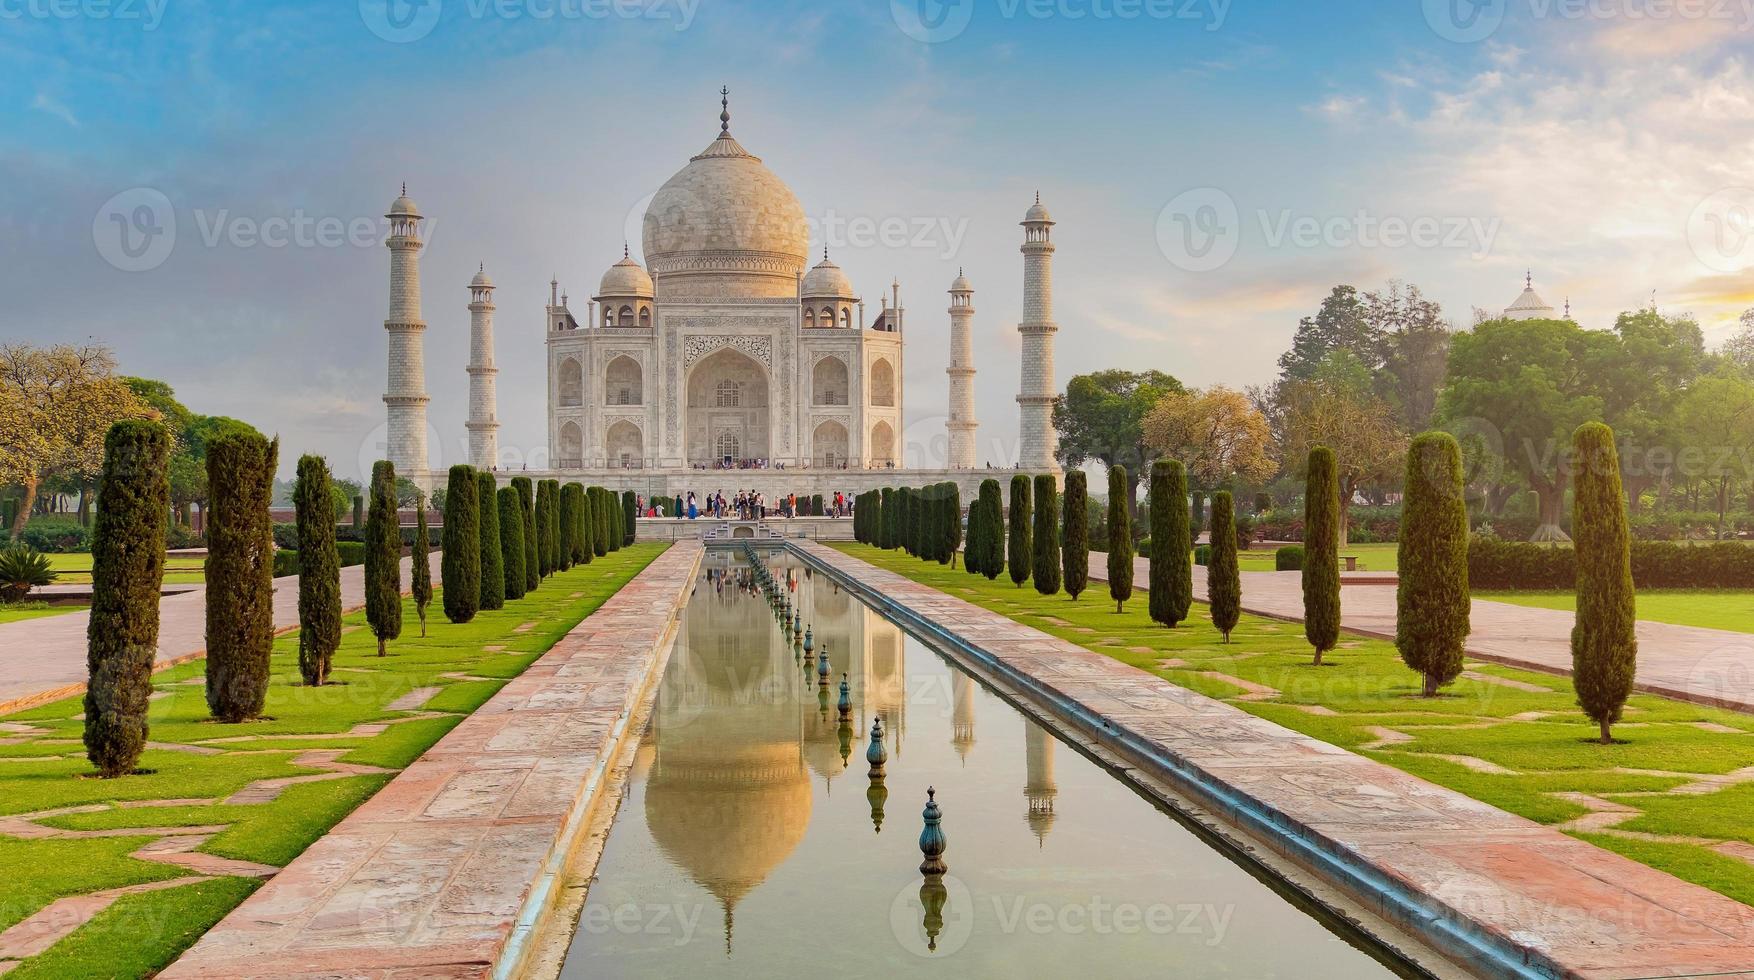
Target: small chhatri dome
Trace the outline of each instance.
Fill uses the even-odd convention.
[[[954,292],[972,292],[972,287],[969,281],[964,274],[962,269],[959,267],[958,275],[951,285],[949,291]]]
[[[483,263],[469,285],[474,288],[495,288],[491,279],[485,272]]]
[[[805,275],[802,285],[802,297],[809,298],[855,299],[849,281],[840,268],[829,259],[825,247],[823,260],[815,266]]]
[[[1041,204],[1039,190],[1035,197],[1035,203],[1028,209],[1023,223],[1053,223],[1048,210]]]
[[[420,214],[416,205],[406,194],[406,182],[402,186],[401,194],[391,205],[387,217],[407,216],[419,218]]]
[[[1554,310],[1532,289],[1532,271],[1525,276],[1525,288],[1516,300],[1504,310],[1504,316],[1509,319],[1517,320],[1550,318]]]
[[[624,257],[607,270],[600,283],[598,296],[652,298],[654,294],[653,281],[644,268],[629,256],[624,245]]]

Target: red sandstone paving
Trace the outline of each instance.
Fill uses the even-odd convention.
[[[1644,621],[1637,622],[1639,650],[1636,684],[1643,691],[1740,711],[1754,712],[1754,634]],[[1574,619],[1571,612],[1474,599],[1471,610],[1472,629],[1466,652],[1477,659],[1568,676],[1571,669],[1570,634]],[[1395,634],[1396,591],[1393,585],[1342,585],[1342,627],[1348,630],[1389,639]],[[1301,621],[1303,611],[1300,576],[1293,572],[1242,572],[1242,609],[1255,614]],[[1106,555],[1090,554],[1090,577],[1107,582]],[[1135,589],[1142,594],[1149,579],[1147,558],[1135,559]],[[1205,567],[1193,566],[1195,598],[1206,598]]]
[[[86,658],[89,611],[82,611],[0,625],[0,715],[81,693],[88,674]],[[159,641],[155,669],[162,669],[203,656],[205,648],[205,588],[161,598]],[[274,579],[273,620],[276,633],[297,627],[297,575]],[[364,607],[364,566],[341,568],[341,597],[345,611]],[[405,586],[410,583],[410,558],[402,560],[401,579]],[[440,555],[436,552],[431,557],[436,568]]]
[[[792,544],[899,604],[932,617],[940,626],[1100,714],[1111,725],[1141,735],[1183,765],[1221,779],[1275,815],[1277,825],[1357,864],[1373,866],[1428,899],[1431,911],[1505,937],[1533,961],[1550,960],[1568,977],[1597,978],[1754,974],[1754,908],[1343,749],[1305,736],[840,552],[810,541]],[[1245,575],[1245,604],[1254,577]]]
[[[561,834],[609,747],[608,732],[635,707],[664,637],[692,587],[703,549],[697,541],[674,544],[524,672],[226,917],[162,974],[163,978],[324,977],[481,977],[490,975],[538,878],[555,854],[570,846]]]

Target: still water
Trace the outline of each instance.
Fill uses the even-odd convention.
[[[1243,870],[1094,762],[1059,741],[993,692],[822,577],[777,557],[772,562],[832,665],[827,687],[751,582],[749,566],[726,553],[711,553],[689,605],[621,806],[563,968],[563,977],[651,977],[988,976],[1368,978],[1395,974]],[[929,785],[941,807],[948,873],[936,881],[921,876],[919,840]],[[887,776],[872,781],[865,761],[873,720],[882,717]],[[837,702],[843,672],[849,685],[850,718],[842,724]]]

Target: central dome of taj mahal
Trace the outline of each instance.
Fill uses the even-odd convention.
[[[721,112],[721,132],[715,140],[672,177],[656,192],[643,218],[643,246],[647,267],[655,279],[659,302],[735,298],[795,298],[798,278],[807,259],[808,231],[804,210],[788,186],[729,134],[728,108]]]

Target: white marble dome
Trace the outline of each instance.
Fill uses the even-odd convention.
[[[625,254],[623,259],[614,264],[601,278],[598,297],[635,298],[651,299],[654,295],[653,281],[642,266]]]
[[[811,269],[805,276],[802,283],[801,292],[802,297],[814,299],[818,298],[855,300],[850,282],[840,268],[829,260],[825,254],[823,260]]]
[[[670,179],[656,193],[643,218],[643,245],[647,264],[667,300],[697,298],[792,298],[807,257],[808,235],[804,210],[791,189],[725,131]]]

